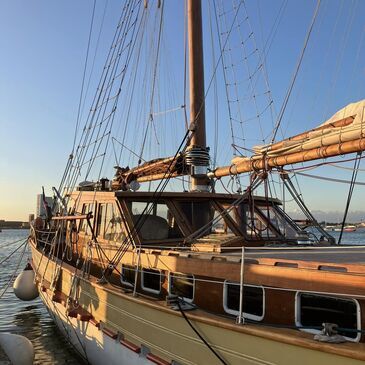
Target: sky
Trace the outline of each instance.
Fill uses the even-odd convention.
[[[49,195],[52,186],[58,186],[73,144],[93,5],[93,0],[64,1],[54,2],[43,0],[23,1],[0,1],[0,174],[0,219],[15,220],[27,220],[28,214],[35,211],[36,196],[44,186]],[[364,98],[365,68],[363,61],[365,54],[364,25],[365,1],[323,0],[301,67],[282,121],[282,135],[286,137],[317,126],[347,104]],[[317,1],[299,0],[247,0],[243,9],[247,11],[257,47],[265,57],[266,71],[276,112],[280,109],[294,72]],[[184,41],[183,2],[179,0],[166,2],[158,74],[161,80],[153,107],[154,112],[176,108],[184,103]],[[208,90],[207,107],[208,143],[213,146],[215,129],[211,126],[218,115],[218,163],[228,164],[232,156],[225,90],[222,73],[216,73],[217,89],[214,82],[210,85],[219,53],[216,45],[214,59],[211,44],[218,40],[218,35],[211,36],[211,28],[215,30],[212,1],[203,0],[204,21],[205,83]],[[91,75],[82,115],[85,120],[124,1],[110,0],[97,0],[96,4],[87,76]],[[127,97],[122,98],[120,111],[114,132],[117,139],[127,130],[126,145],[137,152],[149,114],[149,87],[152,81],[151,74],[141,68],[134,98],[136,104],[126,125]],[[298,177],[303,196],[311,209],[324,212],[343,212],[349,185]],[[184,122],[181,112],[173,112],[154,119],[159,133],[154,137],[153,127],[148,134],[145,157],[171,155],[184,134]],[[352,171],[331,167],[325,167],[308,172],[318,175],[350,180]],[[244,123],[247,146],[257,145],[261,125]],[[156,44],[157,28],[151,28],[151,32],[145,36],[155,39],[142,50],[141,59],[150,65],[156,50],[149,47]],[[350,210],[363,212],[364,186],[356,186]],[[112,158],[107,161],[103,174],[112,177],[114,162]],[[159,16],[155,0],[150,0],[151,20]],[[218,20],[224,29],[229,29],[230,20],[228,11],[227,20],[222,14]],[[244,113],[249,116],[253,103],[243,102]],[[123,154],[123,163],[133,163],[131,155]],[[216,0],[218,12],[229,3]],[[359,171],[358,181],[365,181],[364,171]],[[232,37],[232,50],[240,39]],[[130,87],[132,79],[126,79],[125,88]],[[245,90],[243,85],[239,93],[242,100]],[[233,57],[236,67],[242,59]],[[100,42],[97,41],[100,28]],[[347,167],[352,164],[340,164]]]

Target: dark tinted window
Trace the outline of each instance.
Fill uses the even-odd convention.
[[[94,216],[94,203],[85,203],[83,204],[82,213],[84,215],[90,213],[92,213]],[[79,230],[81,232],[85,232],[83,233],[87,234],[91,235],[90,229],[86,219],[82,219],[80,223]],[[94,217],[90,219],[90,223],[92,227],[93,226]]]
[[[133,221],[136,229],[140,237],[144,240],[160,240],[178,238],[183,236],[174,216],[166,204],[162,202],[155,204],[144,202],[133,201],[131,204],[129,204],[132,214]]]
[[[135,279],[135,272],[136,268],[134,266],[128,265],[122,265],[121,276],[121,280],[123,284],[129,284],[134,285]]]
[[[151,269],[143,269],[142,276],[142,285],[144,289],[148,291],[148,290],[153,291],[157,293],[158,292],[159,293],[161,289],[161,275],[160,271]]]
[[[187,299],[193,300],[194,294],[194,279],[193,275],[188,275],[176,273],[171,273],[170,276],[170,290],[171,294],[174,294]]]
[[[261,317],[263,316],[263,288],[259,287],[248,286],[244,285],[243,298],[243,312],[249,314]],[[226,283],[226,308],[233,311],[239,311],[240,286],[239,283]]]
[[[299,294],[300,298],[300,322],[302,326],[315,327],[322,327],[322,323],[333,323],[343,328],[355,330],[357,329],[357,307],[355,301],[347,299],[303,293]],[[359,334],[357,332],[343,331],[338,331],[341,335],[352,338],[356,338]]]

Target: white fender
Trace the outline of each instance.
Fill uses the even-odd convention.
[[[32,365],[34,360],[34,349],[32,344],[30,340],[23,336],[7,333],[0,333],[0,345],[3,350],[13,365]]]
[[[38,297],[39,295],[37,286],[34,282],[34,271],[28,266],[20,273],[14,282],[13,287],[14,292],[17,297],[18,298],[25,301],[29,301],[34,299]]]

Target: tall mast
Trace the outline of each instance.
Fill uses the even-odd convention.
[[[205,110],[204,71],[203,48],[202,23],[202,15],[201,0],[187,0],[188,34],[189,66],[189,84],[190,106],[190,123],[194,131],[190,144],[191,148],[195,151],[193,156],[198,156],[199,163],[193,163],[191,174],[192,176],[192,183],[191,190],[196,190],[203,191],[208,189],[208,180],[205,175],[207,166],[209,163],[209,154],[208,159],[204,158],[199,160],[201,153],[205,154],[206,148]]]

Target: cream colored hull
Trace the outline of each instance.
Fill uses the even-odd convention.
[[[154,304],[148,304],[145,300],[122,294],[91,281],[82,279],[78,288],[80,305],[89,312],[106,327],[134,344],[148,348],[148,352],[165,359],[170,363],[174,361],[178,364],[219,364],[220,362],[192,330],[180,314]],[[216,317],[204,320],[192,320],[195,327],[228,364],[236,365],[251,364],[274,364],[291,365],[324,364],[339,365],[348,364],[353,365],[365,362],[336,354],[336,346],[340,349],[343,345],[322,345],[310,339],[308,334],[291,331],[292,337],[298,337],[295,342],[303,345],[295,345],[288,340],[290,336],[277,330],[258,328],[254,326],[240,326],[232,324],[220,324]],[[139,364],[152,363],[145,358],[122,346],[118,339],[113,339],[107,336],[90,322],[83,322],[66,316],[65,307],[50,300],[49,291],[42,293],[42,298],[59,327],[70,337],[75,346],[83,353],[80,342],[84,345],[89,362],[95,365],[116,364]],[[33,248],[33,265],[38,268],[39,287],[42,287],[42,278],[52,283],[52,274],[55,270],[55,263],[43,258],[40,264],[41,254]],[[62,268],[61,291],[69,294],[73,274],[66,268]],[[329,346],[325,352],[320,349]]]
[[[96,327],[88,322],[83,322],[75,318],[68,317],[65,312],[65,307],[58,303],[53,302],[47,294],[41,293],[41,299],[47,307],[49,313],[52,318],[61,332],[69,341],[81,356],[87,360],[90,364],[115,365],[127,364],[136,365],[152,364],[144,355],[137,354],[106,335]]]

